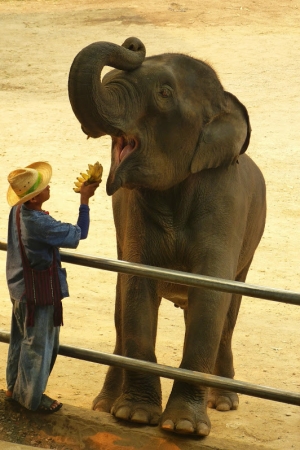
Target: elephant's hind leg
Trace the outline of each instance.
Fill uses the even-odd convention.
[[[234,376],[234,372],[232,348],[231,344],[232,342],[232,336],[241,301],[241,295],[233,295],[231,305],[225,322],[214,371],[214,374],[220,376],[232,379]],[[208,407],[217,409],[219,411],[237,410],[239,401],[236,393],[224,389],[210,388],[208,399]]]
[[[118,368],[114,367],[110,367],[107,373],[106,377],[105,382],[101,391],[95,398],[92,405],[92,409],[97,411],[106,412],[110,413],[112,406],[121,393],[122,389],[123,379],[123,369]]]
[[[220,343],[217,359],[215,365],[214,374],[220,376],[233,379],[235,374],[234,369],[232,349],[232,337],[239,311],[242,297],[240,294],[233,294],[231,303],[224,326]],[[237,393],[223,389],[211,388],[209,391],[208,401],[207,405],[211,408],[214,408],[219,411],[223,411],[236,410],[238,407],[239,401]],[[252,259],[236,278],[237,281],[245,282],[245,281]]]

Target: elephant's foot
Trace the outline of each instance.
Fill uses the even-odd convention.
[[[97,397],[93,400],[92,407],[92,409],[97,411],[106,412],[110,413],[111,411],[112,406],[115,400],[115,396],[113,396],[105,395],[100,392]]]
[[[137,423],[152,425],[157,425],[161,414],[162,410],[161,406],[155,404],[136,401],[132,401],[132,396],[128,396],[124,393],[115,403],[112,408],[111,412],[116,418]]]
[[[106,412],[110,413],[112,407],[114,403],[121,393],[121,391],[123,380],[123,373],[121,369],[114,367],[109,367],[109,369],[106,376],[105,381],[100,392],[93,401],[92,405],[92,409],[97,411]]]
[[[162,430],[176,433],[180,434],[201,436],[203,437],[209,435],[211,427],[210,421],[205,409],[199,408],[199,405],[194,405],[184,404],[180,403],[175,407],[168,405],[161,418],[160,422],[160,426]]]
[[[236,410],[238,407],[239,401],[238,396],[236,393],[224,390],[216,389],[210,389],[209,392],[207,406],[211,408],[214,408],[219,411],[223,411]]]

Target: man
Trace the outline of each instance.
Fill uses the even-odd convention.
[[[6,397],[18,402],[29,410],[53,413],[62,408],[62,403],[47,396],[44,392],[58,353],[60,325],[63,324],[61,300],[69,295],[66,272],[61,266],[59,247],[68,248],[76,248],[81,240],[88,236],[90,218],[89,213],[89,198],[94,195],[99,183],[82,184],[80,191],[80,201],[78,221],[76,225],[55,220],[49,213],[43,210],[43,205],[50,197],[50,188],[49,184],[52,174],[52,167],[46,162],[36,162],[24,168],[15,170],[8,175],[9,188],[7,194],[8,203],[12,208],[9,215],[7,249],[7,261],[6,268],[7,282],[13,306],[10,341],[6,373],[7,383]]]

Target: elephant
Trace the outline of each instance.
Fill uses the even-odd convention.
[[[105,190],[112,200],[118,259],[126,261],[230,280],[244,281],[264,231],[266,216],[266,188],[263,173],[246,153],[250,141],[251,129],[247,108],[234,95],[224,89],[214,69],[205,62],[182,53],[164,53],[146,57],[145,45],[136,37],[130,37],[121,45],[101,40],[86,46],[77,54],[71,64],[68,81],[69,100],[73,111],[87,137],[98,138],[108,134],[111,138],[111,163]],[[163,298],[182,308],[185,331],[180,368],[232,378],[234,374],[232,338],[241,302],[241,295],[200,287],[192,287],[144,277],[118,273],[116,286],[115,317],[116,340],[114,354],[157,363],[155,350],[159,308]],[[238,393],[175,380],[163,411],[160,379],[157,375],[110,366],[101,390],[93,402],[92,409],[110,413],[118,419],[148,425],[159,425],[162,431],[200,437],[207,436],[211,428],[207,407],[223,411],[238,409]],[[102,71],[105,66],[112,68],[102,77]]]

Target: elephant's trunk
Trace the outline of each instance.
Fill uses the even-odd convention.
[[[120,125],[119,118],[124,116],[126,111],[125,106],[125,102],[121,98],[119,90],[107,87],[101,83],[101,74],[103,67],[107,65],[116,69],[128,71],[138,68],[142,63],[145,57],[146,50],[142,42],[138,38],[130,37],[121,46],[107,42],[97,42],[90,45],[81,50],[75,58],[70,69],[68,86],[70,103],[75,114],[81,125],[83,131],[89,136],[96,138],[106,134],[117,135],[120,131]]]

